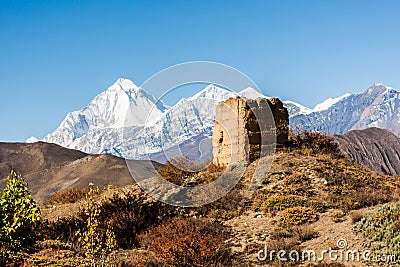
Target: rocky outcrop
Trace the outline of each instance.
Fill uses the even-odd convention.
[[[380,173],[396,176],[400,176],[400,139],[392,133],[383,129],[373,127],[362,130],[354,130],[341,135],[335,136],[335,141],[339,143],[339,147],[342,153],[347,157],[368,168],[373,171]]]
[[[288,141],[288,123],[289,121],[287,109],[283,107],[283,103],[278,98],[272,98],[268,99],[264,98],[251,99],[236,97],[219,103],[216,110],[216,119],[213,131],[212,141],[213,145],[213,163],[218,166],[226,166],[232,163],[246,162],[249,163],[261,157],[264,151],[271,151],[275,146],[282,146]]]

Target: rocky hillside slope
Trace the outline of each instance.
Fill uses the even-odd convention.
[[[396,136],[392,133],[386,130],[374,127],[362,130],[354,130],[341,135],[335,136],[335,140],[339,143],[339,146],[343,154],[360,164],[361,164],[373,171],[389,175],[400,176],[400,138]]]

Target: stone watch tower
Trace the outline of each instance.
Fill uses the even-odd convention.
[[[277,98],[258,98],[254,100],[245,98],[236,97],[230,98],[225,101],[218,104],[216,112],[216,121],[214,126],[212,138],[213,148],[213,163],[218,166],[227,166],[231,163],[241,163],[245,162],[250,163],[259,158],[262,150],[262,146],[271,146],[272,142],[278,147],[282,147],[288,140],[288,125],[289,121],[287,108],[283,107],[283,103]],[[261,136],[267,137],[261,140]]]

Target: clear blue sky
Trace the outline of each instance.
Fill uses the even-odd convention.
[[[97,94],[104,90],[119,77],[127,77],[140,84],[157,71],[174,64],[196,60],[216,61],[235,67],[249,76],[261,87],[265,94],[293,100],[310,107],[330,96],[338,96],[347,92],[358,93],[363,91],[374,82],[382,82],[400,90],[400,1],[300,1],[182,1],[12,1],[0,1],[0,141],[23,141],[32,134],[40,138],[56,128],[68,112],[82,108]]]

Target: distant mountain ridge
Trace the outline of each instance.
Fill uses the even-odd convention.
[[[379,127],[390,131],[399,137],[400,133],[400,92],[388,86],[379,83],[373,85],[363,93],[359,94],[347,95],[327,108],[319,111],[315,111],[308,114],[298,114],[290,118],[290,125],[297,128],[312,131],[316,131],[325,132],[331,134],[342,134],[352,130],[365,129],[371,127]]]
[[[246,88],[238,94],[211,84],[192,97],[180,99],[174,106],[170,107],[127,79],[120,78],[105,91],[94,98],[85,109],[69,113],[56,130],[45,137],[43,141],[82,151],[88,153],[105,153],[132,159],[140,159],[153,154],[157,154],[159,159],[162,151],[173,151],[173,148],[191,140],[201,140],[197,137],[210,136],[214,123],[216,106],[219,102],[238,95],[249,98],[266,97],[255,89]],[[387,129],[399,135],[400,131],[399,121],[400,93],[394,89],[381,84],[375,84],[361,94],[348,94],[335,98],[329,98],[311,109],[292,101],[287,100],[283,102],[289,113],[291,127],[302,130],[321,131],[333,134],[342,134],[353,129],[361,129],[375,126]],[[125,117],[129,108],[131,116]],[[28,140],[34,143],[35,137]]]

